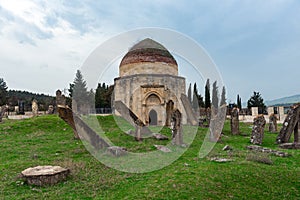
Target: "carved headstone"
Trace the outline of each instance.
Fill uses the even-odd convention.
[[[36,99],[35,98],[32,102],[32,112],[33,116],[37,116],[38,114],[38,104]]]
[[[173,144],[178,145],[182,145],[183,143],[182,128],[181,124],[182,116],[179,110],[177,108],[172,114],[171,119],[172,135],[172,139]]]
[[[53,105],[49,105],[48,109],[47,114],[54,114],[54,109]]]
[[[4,117],[6,110],[7,112],[8,107],[6,106],[1,106],[0,109],[0,122],[2,122],[2,118]]]
[[[279,144],[284,143],[288,143],[290,139],[293,132],[294,132],[294,144],[292,145],[289,144],[285,145],[281,145],[282,148],[296,148],[294,149],[300,148],[300,136],[299,132],[300,126],[300,104],[296,104],[292,106],[287,115],[285,119],[282,127],[279,134],[276,139],[276,142]]]
[[[261,145],[263,140],[264,134],[264,129],[266,122],[266,121],[263,115],[258,115],[258,116],[254,118],[253,129],[252,128],[252,133],[250,141],[253,144]]]
[[[59,106],[57,105],[66,106],[66,98],[63,94],[62,96],[62,92],[59,90],[57,90],[56,93],[56,105]]]
[[[238,135],[239,133],[239,112],[238,108],[233,108],[231,112],[231,133],[234,135]]]
[[[277,132],[277,117],[273,112],[269,117],[269,132],[273,133]]]

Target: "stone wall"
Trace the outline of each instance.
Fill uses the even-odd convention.
[[[174,110],[177,109],[182,113],[182,121],[185,125],[187,122],[186,114],[184,111],[183,106],[180,100],[181,94],[186,94],[185,87],[185,78],[171,75],[159,74],[136,74],[138,75],[133,75],[121,77],[115,79],[114,94],[114,101],[121,101],[137,115],[145,124],[149,124],[149,112],[154,109],[157,114],[158,125],[165,125],[166,118],[167,118],[166,114],[167,104],[170,100],[174,102]],[[116,111],[115,114],[119,114]]]

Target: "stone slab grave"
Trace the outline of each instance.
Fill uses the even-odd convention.
[[[258,115],[258,116],[254,118],[253,126],[252,130],[251,139],[250,137],[250,142],[253,144],[261,145],[263,140],[264,134],[264,129],[266,122],[264,115]]]
[[[27,184],[32,185],[40,186],[53,185],[58,183],[59,182],[66,180],[68,175],[70,174],[70,170],[68,169],[63,168],[59,166],[36,166],[38,167],[28,168],[21,172],[21,176],[25,181]]]
[[[143,138],[152,136],[152,133],[150,129],[141,121],[133,111],[128,108],[122,101],[115,101],[114,104],[114,108],[120,113],[123,118],[133,126],[135,127],[135,138],[137,141],[141,141],[142,139]]]
[[[255,145],[249,145],[251,146],[247,146],[247,149],[251,151],[261,152],[265,153],[269,153],[279,157],[287,157],[291,155],[285,152],[279,151],[278,151],[267,148],[261,146]]]
[[[277,132],[277,120],[278,120],[276,115],[273,113],[269,116],[269,132],[273,133]]]
[[[1,106],[0,109],[0,122],[2,122],[2,119],[7,111],[8,107],[7,109],[7,106]]]
[[[72,109],[70,108],[66,105],[57,105],[57,110],[60,118],[64,120],[72,129],[74,133],[74,138],[79,139],[85,140],[91,144],[95,150],[106,149],[106,152],[110,153],[112,155],[116,156],[125,155],[125,151],[127,150],[122,147],[117,147],[119,148],[118,150],[115,146],[114,149],[107,141],[102,138],[80,118],[77,114],[73,113]],[[122,153],[120,153],[121,151],[122,148]],[[60,94],[59,92],[56,94]],[[76,127],[75,125],[76,122]]]
[[[235,108],[232,109],[231,114],[231,119],[230,123],[231,127],[231,133],[234,135],[238,135],[239,133],[239,109],[235,107]]]
[[[179,145],[179,146],[183,145],[182,124],[181,126],[181,124],[182,116],[179,110],[177,109],[172,113],[171,117],[171,121],[172,135],[172,143],[175,145]]]
[[[289,111],[285,119],[282,127],[276,139],[277,144],[281,144],[280,145],[281,148],[294,149],[300,149],[300,136],[299,132],[300,126],[300,103],[296,104],[294,104]],[[291,137],[292,133],[294,133],[294,142],[292,143],[288,143]]]
[[[35,98],[32,102],[32,113],[34,117],[37,116],[38,116],[38,103],[36,99]]]
[[[190,124],[196,126],[194,125],[198,125],[198,121],[199,115],[198,115],[194,112],[192,107],[189,101],[187,96],[185,94],[181,94],[181,101],[184,107],[187,117],[187,119],[189,123]]]

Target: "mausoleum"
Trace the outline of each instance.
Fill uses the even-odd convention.
[[[177,109],[182,113],[182,122],[185,123],[187,122],[185,110],[180,99],[182,94],[186,94],[186,87],[185,78],[178,75],[178,66],[176,61],[170,52],[161,44],[151,39],[147,38],[139,42],[129,49],[128,53],[123,58],[119,66],[119,77],[115,78],[114,83],[114,101],[122,101],[145,125],[157,125],[161,126],[165,125],[169,126],[171,121],[171,115],[174,110]],[[119,114],[115,109],[115,114]]]

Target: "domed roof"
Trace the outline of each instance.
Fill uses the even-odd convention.
[[[163,62],[169,64],[173,64],[177,65],[177,63],[173,56],[171,54],[164,46],[157,42],[149,38],[147,38],[143,40],[134,45],[129,51],[123,58],[120,64],[120,66],[133,63],[148,62]]]

